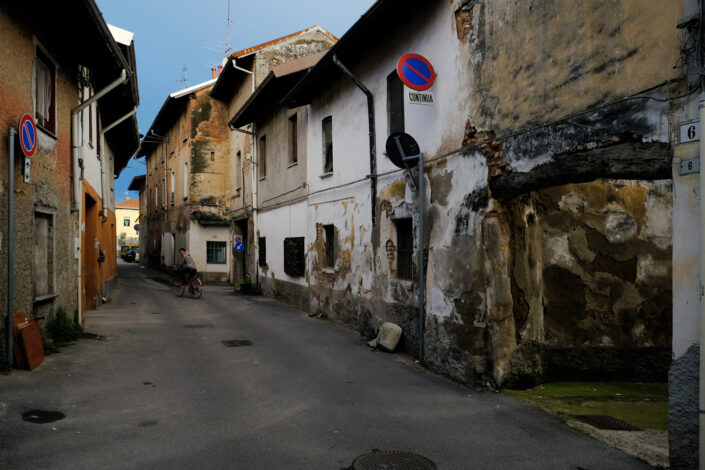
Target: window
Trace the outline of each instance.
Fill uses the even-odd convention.
[[[396,71],[387,76],[387,105],[388,127],[389,135],[396,132],[404,132],[404,87]]]
[[[170,185],[171,191],[170,195],[171,195],[170,201],[172,206],[175,204],[175,174],[172,170],[170,178],[171,187]]]
[[[397,234],[397,277],[400,279],[412,279],[413,275],[412,270],[413,242],[413,226],[411,217],[404,219],[399,219],[395,221],[395,225]]]
[[[260,179],[266,177],[266,160],[267,156],[266,149],[267,151],[266,144],[266,136],[261,136],[259,142],[259,156],[258,175]]]
[[[206,258],[207,264],[226,264],[226,241],[207,241],[207,249]]]
[[[300,277],[305,275],[305,256],[304,237],[296,237],[292,238],[284,238],[284,270],[287,275],[294,277]]]
[[[53,225],[54,223],[54,215],[42,212],[34,212],[34,224],[33,273],[32,277],[33,291],[34,298],[39,298],[45,296],[52,295],[55,293],[54,264],[55,266],[54,251],[55,242]]]
[[[211,161],[214,161],[215,159],[215,152],[213,151],[210,152]]]
[[[52,133],[56,134],[55,85],[55,67],[52,61],[37,47],[35,59],[35,104],[36,110],[35,115],[37,124]]]
[[[289,119],[289,164],[293,164],[298,162],[298,130],[297,115],[293,114]]]
[[[188,162],[184,163],[183,184],[183,194],[184,194],[183,198],[185,201],[188,197],[188,193],[189,189],[188,184]]]
[[[332,117],[328,116],[322,120],[322,132],[323,154],[323,170],[324,174],[333,172],[333,152],[332,129]]]
[[[240,189],[242,184],[242,156],[241,151],[238,151],[236,155],[236,173],[235,171],[236,178],[235,185],[236,189]]]
[[[89,116],[89,144],[92,148],[94,146],[93,133],[94,121],[93,104],[92,104],[88,106]]]
[[[328,267],[334,267],[336,258],[335,253],[335,247],[336,243],[335,236],[335,229],[334,225],[324,225],[323,230],[325,249],[325,265]]]
[[[130,226],[130,218],[128,217],[124,217],[123,222],[123,226],[128,227]]]
[[[258,264],[261,268],[262,267],[266,266],[266,238],[264,237],[259,237],[258,240]]]

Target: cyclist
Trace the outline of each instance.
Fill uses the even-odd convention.
[[[180,248],[179,252],[182,257],[182,261],[178,266],[179,272],[185,274],[185,283],[186,283],[193,278],[197,271],[195,263],[190,255],[185,248]]]

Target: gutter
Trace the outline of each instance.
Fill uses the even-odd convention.
[[[83,212],[83,201],[81,201],[81,190],[80,179],[82,179],[83,161],[80,155],[82,146],[79,140],[78,130],[80,113],[89,106],[120,85],[124,84],[128,79],[128,75],[126,69],[122,69],[120,77],[109,84],[97,93],[71,111],[71,144],[73,179],[73,187],[74,197],[71,212],[73,213],[78,212],[77,229],[78,227],[77,240],[76,265],[77,301],[78,321],[82,324],[82,286],[81,263],[81,240]]]
[[[333,54],[332,59],[334,63],[367,97],[369,134],[370,162],[371,196],[371,214],[372,226],[376,225],[376,201],[377,183],[376,160],[376,138],[375,125],[374,102],[374,97],[372,93],[358,78],[354,76],[348,68],[338,59],[337,54]]]

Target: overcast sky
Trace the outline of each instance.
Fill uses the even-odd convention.
[[[135,36],[140,103],[137,116],[141,133],[146,132],[169,93],[184,88],[183,78],[187,77],[189,86],[211,79],[210,68],[220,64],[226,53],[228,0],[96,0],[107,22],[132,32]],[[236,51],[310,27],[318,24],[339,38],[373,4],[375,0],[299,0],[295,1],[273,0],[246,1],[242,0],[231,0],[231,51]],[[116,203],[126,198],[127,187],[135,175],[144,174],[144,165],[131,160],[115,183]],[[137,192],[130,192],[128,197],[137,198]],[[186,67],[185,75],[181,67]]]

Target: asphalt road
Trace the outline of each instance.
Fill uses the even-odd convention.
[[[470,389],[425,372],[404,356],[370,351],[357,334],[268,298],[235,296],[227,287],[207,287],[202,299],[177,298],[166,285],[150,279],[155,274],[119,261],[120,289],[111,303],[86,314],[86,331],[105,336],[105,341],[86,339],[46,358],[44,363],[32,372],[16,371],[0,378],[0,469],[190,468],[277,469],[338,469],[351,467],[354,459],[375,449],[411,452],[427,457],[442,469],[644,469],[650,467],[571,428],[547,414],[504,395]],[[67,417],[53,423],[36,424],[23,421],[22,413],[34,409],[63,412]],[[222,340],[250,340],[251,346],[224,347]]]

